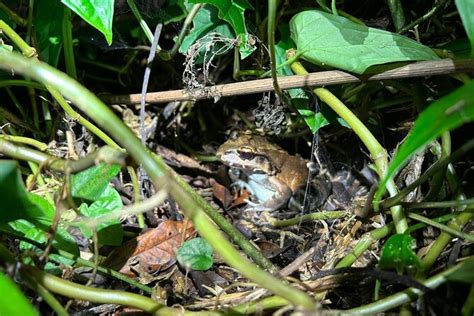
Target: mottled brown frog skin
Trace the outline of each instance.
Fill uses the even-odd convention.
[[[295,191],[305,185],[308,174],[308,170],[304,159],[298,155],[291,155],[280,147],[270,143],[263,137],[248,134],[242,134],[235,139],[230,139],[220,146],[217,151],[217,157],[225,164],[232,168],[238,169],[247,176],[247,181],[237,180],[236,184],[244,187],[258,199],[258,203],[249,203],[253,210],[266,210],[273,211],[286,206],[290,198]]]

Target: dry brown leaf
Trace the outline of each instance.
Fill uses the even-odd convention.
[[[213,194],[215,198],[219,200],[224,208],[224,209],[228,209],[229,206],[232,202],[233,198],[229,190],[224,186],[211,177],[210,179],[210,183],[212,186]]]
[[[163,222],[157,227],[150,230],[128,241],[118,248],[111,252],[104,263],[104,266],[117,270],[126,275],[132,277],[137,276],[136,270],[141,269],[150,274],[167,268],[176,262],[175,253],[178,247],[185,241],[194,235],[195,231],[190,221],[187,224],[186,230],[184,231],[185,222],[168,220]]]

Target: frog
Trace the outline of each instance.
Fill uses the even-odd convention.
[[[231,168],[231,179],[234,180],[234,185],[245,188],[258,202],[247,201],[249,208],[246,210],[263,211],[268,211],[272,212],[283,208],[287,206],[290,199],[295,192],[305,186],[308,175],[308,169],[306,160],[299,155],[292,155],[279,146],[269,142],[265,137],[246,133],[242,133],[236,137],[228,140],[217,149],[216,155],[220,161]]]

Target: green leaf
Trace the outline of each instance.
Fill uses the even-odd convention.
[[[173,22],[178,22],[185,18],[187,14],[185,6],[183,0],[167,0],[163,5],[159,11],[158,15],[161,19],[163,24],[166,25]]]
[[[12,315],[35,316],[39,314],[24,295],[14,282],[7,277],[2,273],[0,273],[0,315]]]
[[[38,222],[44,225],[50,225],[54,216],[55,210],[54,206],[48,201],[44,198],[36,194],[31,193],[27,193],[28,199],[32,205],[29,215],[26,219],[32,220],[34,222]]]
[[[221,21],[218,17],[218,11],[215,7],[211,6],[205,6],[200,9],[196,15],[193,20],[193,27],[189,33],[184,39],[181,45],[179,51],[184,54],[194,42],[195,43],[198,39],[205,37],[208,33],[218,33],[223,35],[221,36],[231,39],[235,38],[229,26]],[[220,27],[225,25],[225,28],[217,29]],[[224,33],[218,31],[224,30]]]
[[[22,181],[18,169],[18,165],[15,161],[1,160],[0,163],[0,190],[3,196],[9,197],[8,199],[4,199],[2,203],[0,203],[0,223],[6,223],[13,220],[27,217],[27,211],[30,204]]]
[[[413,269],[418,269],[420,266],[420,262],[418,258],[413,250],[416,245],[416,240],[409,235],[405,234],[397,234],[390,237],[386,242],[382,251],[382,255],[379,264],[379,269],[389,269],[394,268],[401,275],[405,269],[414,273]]]
[[[375,201],[379,201],[382,195],[385,191],[385,186],[388,180],[415,154],[422,149],[429,143],[445,132],[456,128],[463,124],[474,120],[474,98],[472,97],[474,89],[474,79],[459,88],[431,104],[420,114],[408,136],[400,147],[392,160],[375,196]]]
[[[107,186],[100,197],[89,206],[85,203],[82,204],[79,209],[81,214],[90,218],[97,218],[109,214],[114,211],[121,209],[123,206],[119,193],[114,188]],[[116,246],[121,245],[123,236],[123,230],[118,220],[115,219],[99,224],[97,228],[99,243],[103,245],[109,245]],[[91,229],[84,225],[79,225],[82,232],[87,238],[91,237],[93,233]]]
[[[36,36],[38,42],[37,46],[41,59],[54,67],[57,66],[62,45],[62,22],[64,14],[64,6],[56,0],[42,0],[36,3],[36,12],[34,21]]]
[[[220,34],[221,37],[228,39],[234,39],[234,36],[228,24],[222,22],[218,17],[218,10],[212,6],[203,6],[196,15],[193,20],[193,27],[187,36],[183,40],[178,51],[184,55],[187,51],[197,40],[201,39],[202,47],[199,51],[200,56],[196,60],[197,65],[203,62],[204,55],[207,45],[212,40],[211,36],[206,38],[207,34],[214,33]],[[216,54],[220,51],[222,51],[223,43],[218,43],[212,46],[210,54]]]
[[[290,22],[291,35],[299,52],[303,53],[302,57],[312,63],[325,66],[329,66],[361,74],[370,66],[387,63],[401,61],[431,60],[438,59],[437,55],[429,48],[401,35],[374,28],[370,28],[353,22],[343,17],[314,10],[301,12],[293,17]]]
[[[180,264],[185,267],[188,267],[194,270],[202,271],[207,270],[212,266],[213,262],[213,252],[212,248],[204,239],[200,238],[195,238],[182,244],[178,249],[176,253],[177,259]]]
[[[86,200],[93,201],[97,200],[107,188],[110,181],[112,179],[119,173],[120,169],[119,165],[113,165],[101,164],[97,166],[94,166],[72,176],[72,196],[75,198],[81,198]]]
[[[471,45],[471,56],[474,57],[474,5],[472,0],[455,0],[455,3],[461,17],[463,24],[465,30],[470,41]]]
[[[474,258],[470,257],[472,258],[466,260],[459,269],[457,269],[451,273],[446,276],[446,278],[452,281],[462,282],[465,283],[474,284]]]
[[[99,31],[104,34],[108,44],[111,45],[112,41],[112,24],[114,9],[114,0],[61,0],[62,3],[68,7],[88,23]]]
[[[246,0],[189,0],[188,3],[203,3],[210,4],[214,6],[219,9],[218,17],[231,25],[235,33],[236,37],[240,37],[242,41],[240,51],[242,59],[250,55],[254,48],[249,47],[247,44],[248,35],[245,22],[244,11],[247,9],[253,9],[253,6]]]
[[[48,227],[43,229],[26,220],[21,219],[9,223],[9,228],[23,235],[28,238],[37,242],[41,244],[45,244],[47,240],[47,236],[45,231]],[[61,227],[59,227],[56,234],[53,240],[53,246],[57,249],[63,250],[68,252],[76,256],[79,256],[79,250],[75,240],[70,234]],[[24,241],[20,241],[19,249],[24,250],[31,250],[36,248],[30,243]]]
[[[0,160],[0,192],[2,192],[2,196],[8,197],[7,199],[3,199],[0,205],[0,223],[6,223],[18,219],[24,219],[39,220],[51,218],[51,213],[46,204],[40,202],[40,198],[36,199],[34,194],[29,194],[26,190],[18,170],[18,165],[15,161],[7,160]]]

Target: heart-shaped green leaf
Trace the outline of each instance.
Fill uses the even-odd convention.
[[[333,67],[361,74],[370,66],[392,62],[426,60],[433,60],[439,57],[429,48],[404,36],[386,31],[357,24],[343,17],[330,14],[315,10],[302,12],[294,16],[290,22],[291,36],[303,58],[315,64]]]

